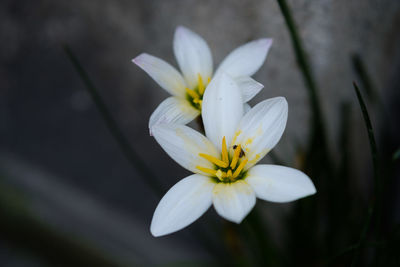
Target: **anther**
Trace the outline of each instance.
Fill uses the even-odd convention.
[[[227,148],[226,139],[224,135],[222,142],[222,160],[227,164],[229,164],[229,161]]]
[[[198,74],[198,90],[201,96],[202,95],[203,95],[205,90],[205,86],[204,86],[202,78],[200,74]]]
[[[205,154],[203,153],[199,153],[199,156],[202,157],[207,160],[211,162],[220,167],[225,168],[229,166],[229,164],[210,155]]]
[[[233,170],[235,168],[240,155],[241,149],[241,145],[237,145],[234,151],[234,155],[232,161],[230,165],[230,166]]]
[[[205,173],[215,176],[217,171],[212,169],[206,168],[200,166],[196,166],[196,170],[197,169]]]
[[[200,97],[194,90],[187,88],[185,88],[186,91],[189,96],[190,96],[194,99],[200,99]]]
[[[233,174],[232,177],[232,178],[236,178],[240,173],[241,172],[248,161],[248,159],[244,159],[240,164]]]

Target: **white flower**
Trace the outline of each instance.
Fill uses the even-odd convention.
[[[175,32],[173,44],[173,50],[182,74],[169,64],[161,59],[145,53],[141,54],[132,60],[137,65],[150,75],[160,86],[172,95],[163,101],[156,109],[150,117],[149,126],[150,130],[156,123],[172,123],[184,124],[188,123],[198,116],[201,112],[202,101],[205,90],[213,75],[213,64],[211,52],[206,42],[202,37],[185,27],[179,26]],[[248,101],[256,95],[264,86],[250,77],[261,67],[266,57],[268,51],[272,43],[272,39],[263,38],[247,43],[237,48],[230,53],[220,65],[214,75],[216,76],[223,72],[227,73],[236,80],[241,90],[244,102]]]
[[[159,124],[154,126],[152,130],[156,140],[171,157],[182,166],[195,174],[186,177],[173,186],[161,200],[156,209],[151,224],[151,233],[155,236],[165,235],[180,230],[196,220],[213,204],[218,214],[229,221],[240,223],[255,205],[256,197],[273,202],[289,202],[313,194],[317,192],[311,180],[303,173],[295,169],[276,165],[254,165],[266,155],[278,142],[286,126],[288,107],[285,98],[277,97],[260,102],[243,115],[242,95],[235,81],[225,73],[210,82],[203,99],[202,116],[207,137],[186,126],[177,124]]]

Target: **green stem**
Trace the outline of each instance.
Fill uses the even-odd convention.
[[[142,176],[144,180],[154,191],[156,193],[161,196],[164,190],[160,186],[156,177],[150,169],[134,150],[130,144],[128,140],[122,132],[114,118],[112,116],[93,83],[89,77],[87,73],[80,63],[77,58],[68,46],[64,46],[64,50],[84,84],[86,88],[107,126],[112,135],[115,139],[119,145],[122,151],[128,160],[137,172]]]
[[[373,166],[374,188],[375,196],[377,196],[379,192],[379,183],[380,185],[379,176],[379,171],[378,152],[371,121],[364,101],[358,87],[356,83],[353,83],[354,88],[358,99],[363,116],[364,122],[367,129],[370,148],[372,156]]]
[[[317,88],[315,81],[311,72],[310,65],[307,58],[303,45],[298,33],[291,11],[288,6],[285,0],[277,0],[283,16],[287,25],[292,42],[293,47],[296,55],[297,62],[302,72],[305,83],[309,93],[309,97],[313,112],[313,119],[315,130],[322,135],[324,142],[326,139],[325,134],[325,130],[323,122],[322,114],[318,99]],[[326,145],[325,141],[323,145]]]
[[[371,80],[364,63],[360,56],[357,54],[353,54],[352,59],[353,67],[356,73],[359,77],[361,82],[361,84],[366,93],[369,100],[373,100],[378,99],[379,103],[379,96],[376,89]]]
[[[380,195],[379,167],[378,157],[378,153],[375,139],[371,121],[365,104],[359,89],[356,83],[353,84],[357,97],[362,113],[365,125],[367,129],[369,141],[372,157],[373,165],[374,187],[374,197],[373,197],[369,207],[367,217],[362,230],[355,253],[354,253],[351,266],[355,266],[360,252],[360,249],[365,241],[371,223],[372,217],[374,213],[376,202],[379,203]]]

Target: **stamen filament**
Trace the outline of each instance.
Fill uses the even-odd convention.
[[[185,88],[186,92],[194,99],[200,99],[200,97],[194,90],[187,88]]]
[[[199,166],[196,166],[196,170],[197,169],[208,174],[215,176],[217,172],[216,170],[211,169]]]
[[[240,164],[233,174],[232,177],[233,179],[237,177],[240,173],[248,161],[248,159],[244,159]]]
[[[227,148],[226,139],[224,135],[222,142],[222,159],[225,163],[229,164],[229,161]]]
[[[237,145],[236,149],[234,151],[234,155],[232,161],[230,165],[230,166],[233,170],[236,166],[237,162],[238,161],[241,150],[241,145]]]
[[[201,153],[199,153],[199,156],[204,158],[209,161],[220,167],[225,168],[229,166],[229,164],[214,157],[213,156]]]
[[[230,177],[232,177],[232,171],[230,168],[227,172],[226,176],[229,178]]]
[[[201,96],[202,95],[203,95],[205,90],[205,86],[204,86],[202,78],[200,74],[198,74],[198,90]]]

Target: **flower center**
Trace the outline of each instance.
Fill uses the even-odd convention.
[[[197,87],[193,89],[185,88],[186,92],[186,96],[188,100],[191,104],[192,106],[201,111],[202,101],[204,92],[207,86],[211,79],[210,76],[207,80],[207,84],[204,84],[203,80],[200,74],[198,74],[198,85]]]
[[[218,178],[222,182],[228,183],[229,182],[233,182],[244,177],[245,174],[244,167],[248,161],[245,154],[240,145],[235,145],[232,147],[234,156],[230,157],[228,151],[225,137],[223,137],[222,143],[222,147],[221,160],[215,157],[204,153],[199,153],[199,156],[209,161],[215,165],[215,169],[205,168],[201,166],[196,166],[197,169],[204,172],[209,174],[213,177]]]

